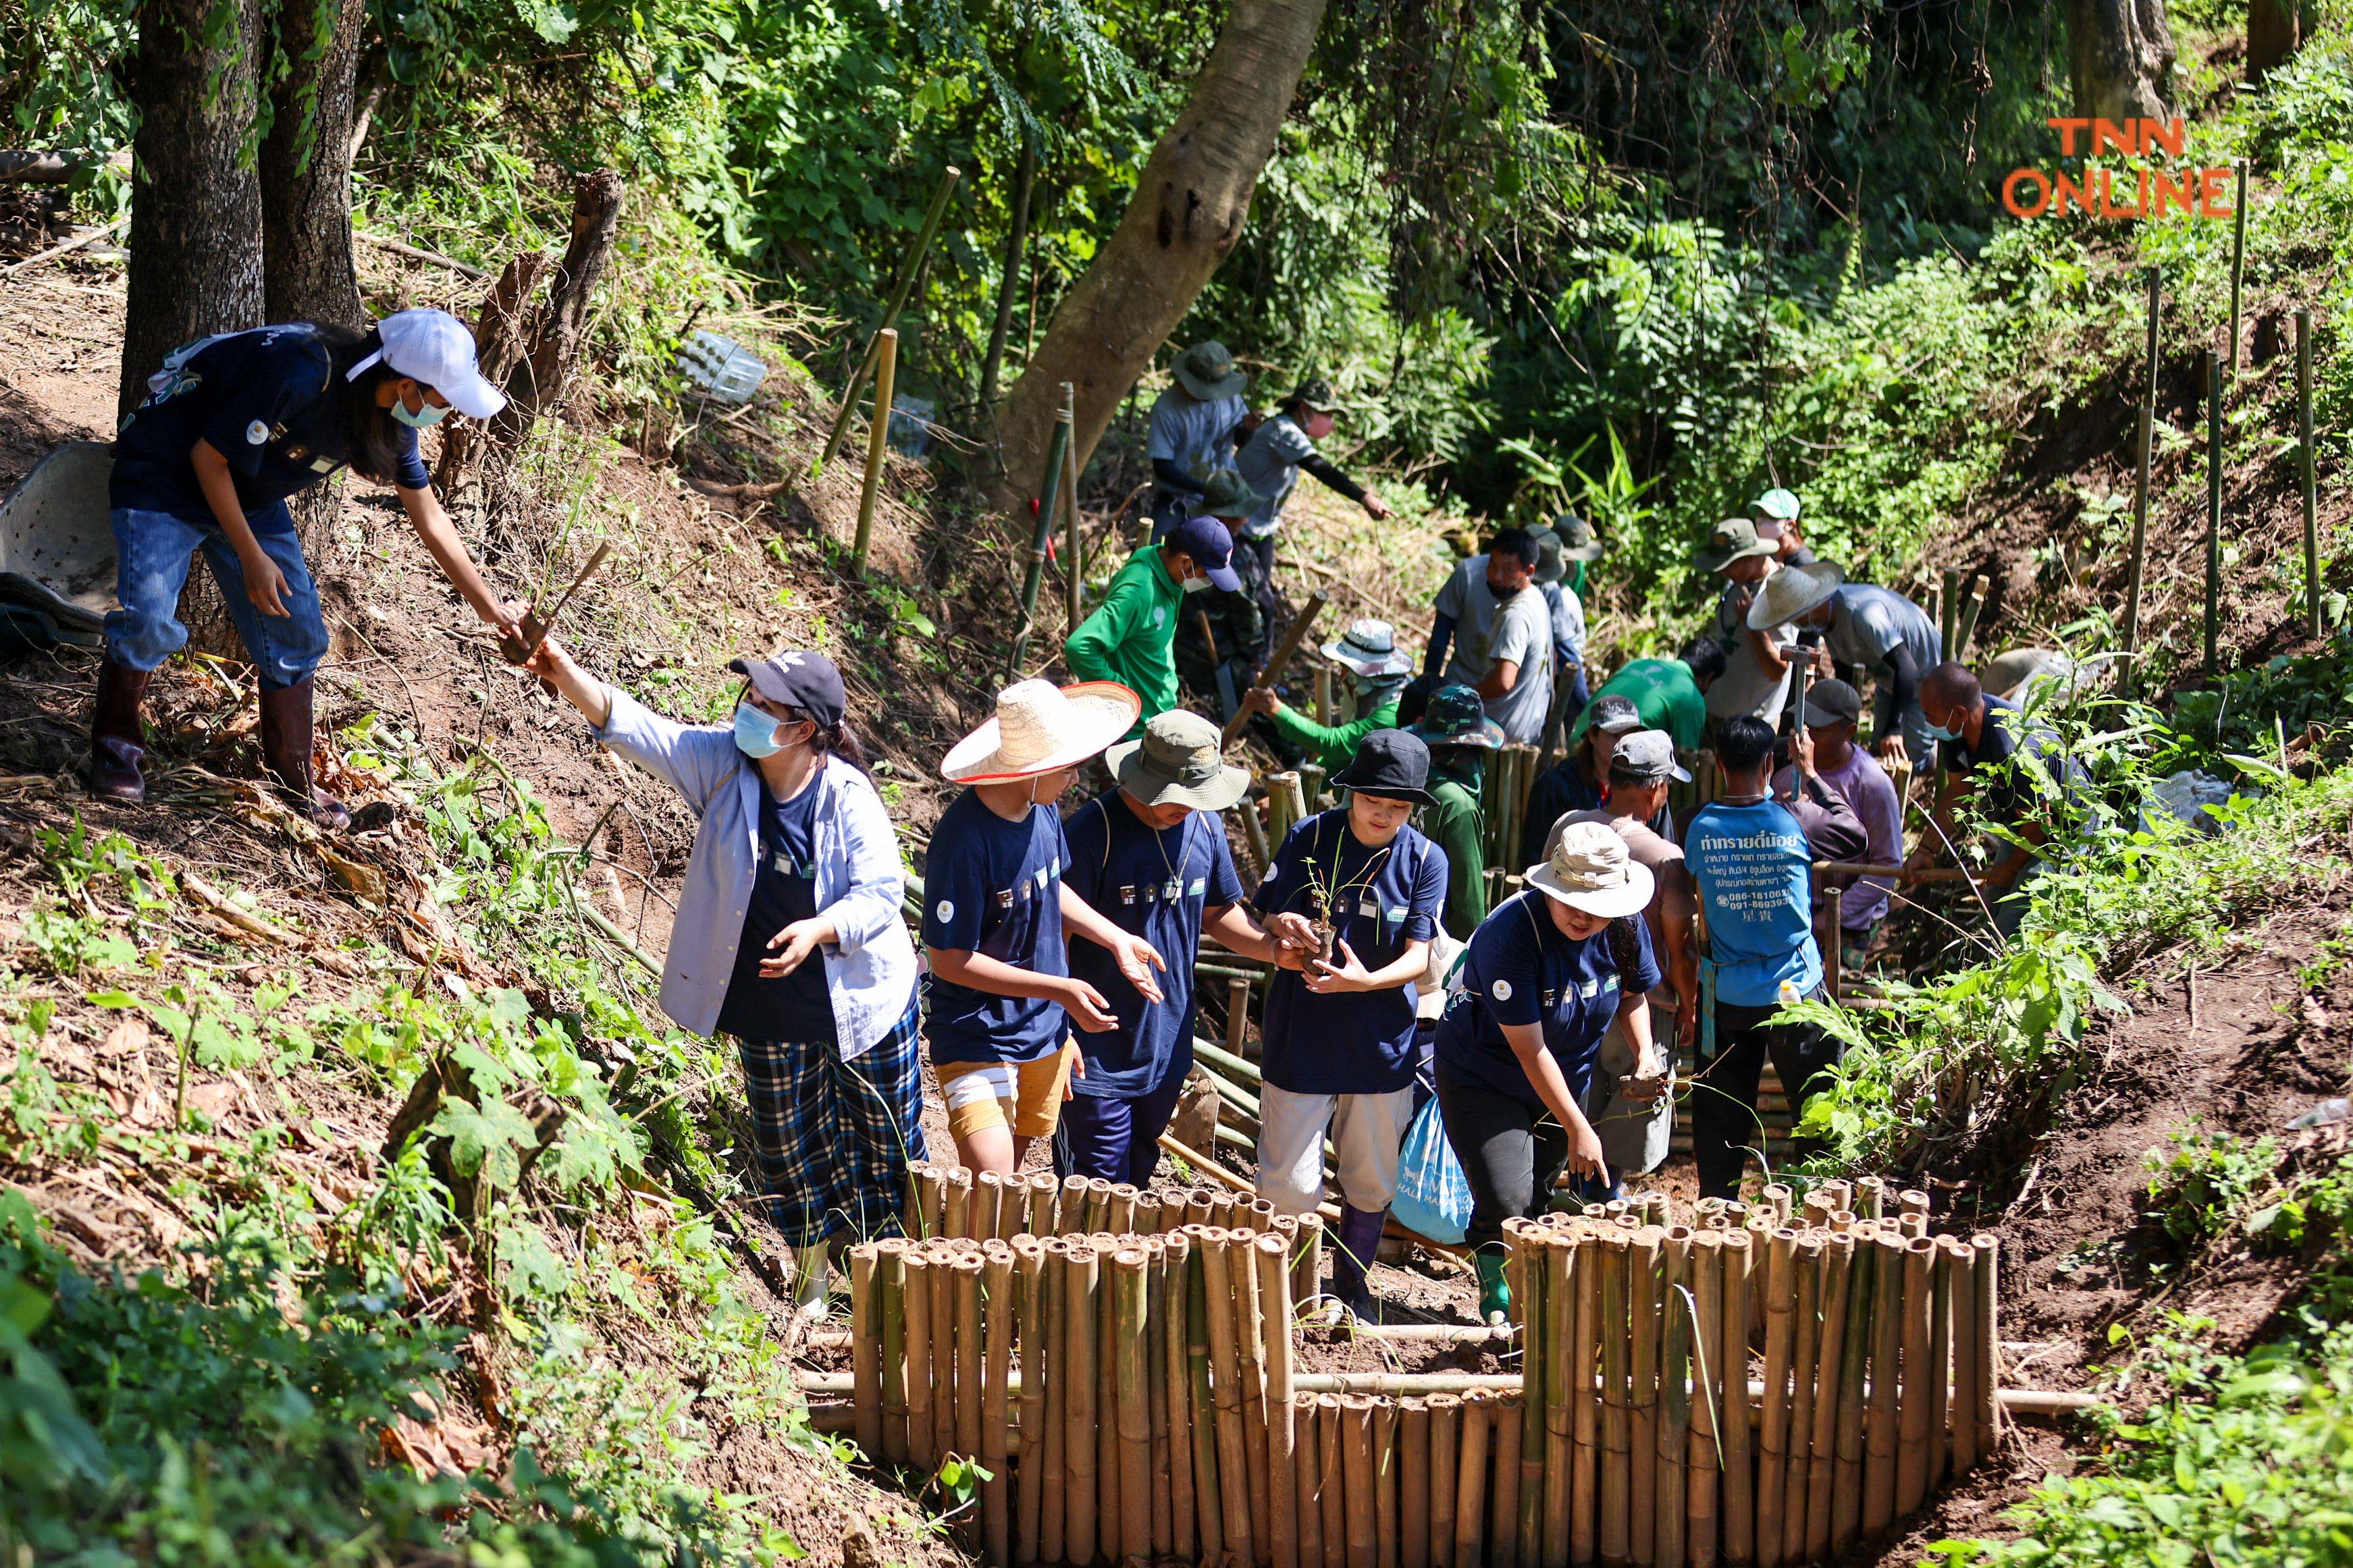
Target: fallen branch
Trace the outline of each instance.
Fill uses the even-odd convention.
[[[688,488],[701,494],[712,498],[757,500],[769,499],[789,488],[786,482],[725,484],[681,475],[682,481]]]
[[[0,277],[12,276],[45,262],[81,248],[122,228],[130,221],[127,216],[96,228],[86,231],[46,250],[0,269]]]
[[[300,940],[295,935],[246,910],[192,870],[184,869],[179,876],[180,884],[202,905],[237,928],[251,935],[277,943],[291,945]]]
[[[380,249],[412,259],[439,266],[477,280],[491,277],[486,269],[440,254],[411,246],[404,242],[355,230],[355,237]]]

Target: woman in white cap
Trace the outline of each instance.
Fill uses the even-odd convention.
[[[479,374],[471,333],[448,312],[416,309],[393,314],[366,334],[303,321],[211,337],[175,351],[148,383],[149,395],[119,432],[110,489],[121,608],[109,615],[91,732],[90,787],[110,800],[143,801],[142,700],[152,672],[188,640],[177,616],[180,595],[195,555],[202,552],[259,679],[259,737],[266,769],[318,824],[341,829],[350,819],[342,805],[312,785],[312,673],[330,647],[318,598],[286,500],[342,467],[394,488],[423,544],[484,623],[507,634],[516,630],[511,611],[494,596],[430,489],[417,436],[454,410],[479,420],[499,412],[506,398]]]
[[[871,776],[837,668],[821,654],[797,650],[734,659],[728,668],[744,678],[731,726],[679,725],[588,674],[551,637],[525,667],[551,681],[593,725],[597,741],[677,788],[699,819],[664,964],[659,1004],[679,1026],[699,1036],[730,1035],[739,1046],[770,1219],[794,1251],[799,1306],[814,1315],[824,1311],[828,1252],[837,1237],[876,1237],[902,1227],[906,1166],[924,1155],[914,952],[901,914],[904,886],[895,832]]]
[[[1085,682],[1064,689],[1033,679],[999,692],[996,715],[952,749],[941,765],[944,777],[968,786],[945,810],[934,828],[925,858],[923,938],[932,973],[926,1037],[961,1165],[1007,1174],[1020,1168],[1032,1141],[1054,1134],[1079,1047],[1068,1042],[1070,1026],[1102,1034],[1119,1022],[1101,991],[1070,973],[1065,931],[1109,949],[1122,976],[1148,1003],[1164,999],[1153,973],[1168,967],[1152,944],[1093,910],[1063,879],[1071,857],[1056,802],[1086,762],[1119,739],[1137,719],[1142,700],[1115,682]]]
[[[1396,648],[1391,624],[1370,617],[1353,620],[1343,637],[1322,646],[1324,655],[1348,671],[1355,701],[1355,717],[1343,723],[1324,726],[1285,704],[1269,687],[1251,688],[1241,703],[1244,710],[1266,715],[1282,736],[1332,774],[1345,768],[1364,737],[1374,731],[1397,727],[1399,699],[1412,674],[1412,662]]]
[[[1447,1133],[1472,1188],[1474,1208],[1467,1231],[1480,1277],[1482,1318],[1508,1310],[1502,1222],[1540,1212],[1563,1165],[1586,1182],[1607,1183],[1603,1144],[1580,1109],[1605,1033],[1619,1019],[1638,1060],[1652,1056],[1647,994],[1662,979],[1641,912],[1650,900],[1654,878],[1606,824],[1567,824],[1546,862],[1527,869],[1528,889],[1500,904],[1474,933],[1437,1035],[1436,1087]]]

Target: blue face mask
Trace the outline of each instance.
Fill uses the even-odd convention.
[[[739,701],[734,712],[733,737],[738,749],[750,758],[758,759],[773,755],[784,749],[777,738],[779,721],[744,701]]]
[[[1959,731],[1947,729],[1927,722],[1923,714],[1923,725],[1927,734],[1941,742],[1958,742],[1963,738]]]
[[[411,413],[401,399],[396,396],[390,407],[390,413],[396,420],[413,429],[423,429],[436,426],[445,418],[449,411],[448,407],[424,401],[418,412]]]

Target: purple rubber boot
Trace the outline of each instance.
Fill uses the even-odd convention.
[[[1366,1285],[1366,1272],[1374,1259],[1388,1219],[1388,1209],[1367,1212],[1344,1205],[1335,1232],[1336,1248],[1334,1260],[1334,1291],[1351,1314],[1360,1321],[1377,1324],[1380,1320],[1378,1304]]]

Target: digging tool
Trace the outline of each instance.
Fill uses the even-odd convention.
[[[1220,704],[1222,720],[1229,723],[1237,718],[1239,710],[1239,698],[1234,689],[1232,673],[1219,657],[1209,618],[1205,609],[1197,609],[1196,613],[1214,673],[1217,692]]]
[[[1329,600],[1330,595],[1323,589],[1314,591],[1293,620],[1275,653],[1261,668],[1251,683],[1253,688],[1266,685],[1293,657]],[[1221,745],[1230,745],[1245,721],[1245,716],[1237,710],[1228,721],[1221,736]]]

